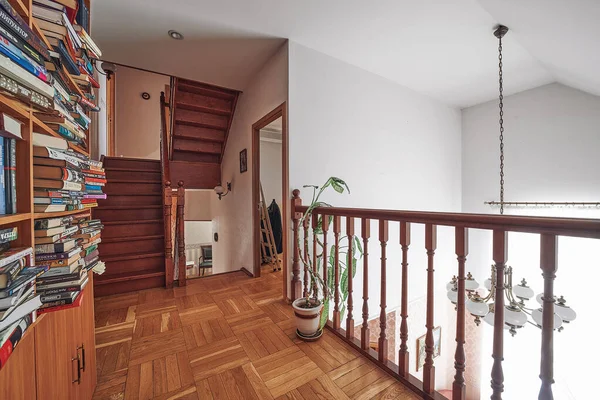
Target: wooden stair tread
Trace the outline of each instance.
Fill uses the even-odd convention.
[[[153,270],[140,271],[109,275],[104,274],[97,277],[94,280],[95,285],[104,285],[133,280],[137,280],[150,278],[164,276],[166,271],[162,270],[151,269]]]
[[[108,225],[127,225],[138,224],[159,223],[163,223],[163,219],[149,219],[147,220],[127,220],[113,221],[109,221],[103,222],[103,225],[107,226]]]
[[[133,179],[110,179],[107,184],[114,183],[135,183],[154,184],[162,184],[162,180],[153,180]]]
[[[149,169],[141,168],[133,168],[113,167],[108,167],[104,166],[105,172],[107,171],[112,172],[110,171],[123,172],[136,172],[155,173],[159,173],[162,171],[158,170]]]
[[[119,255],[105,256],[101,259],[105,262],[109,262],[122,261],[138,259],[158,257],[164,257],[164,251],[160,252],[142,253],[134,253]]]
[[[186,102],[176,101],[176,107],[181,109],[185,109],[191,111],[196,111],[225,116],[231,115],[231,111],[222,109],[208,107],[192,104]]]
[[[159,239],[163,239],[165,235],[145,235],[143,236],[129,236],[125,239],[130,242],[135,241],[150,240]],[[123,238],[122,237],[118,237],[116,238],[102,238],[102,244],[117,243],[123,242]]]
[[[175,124],[199,127],[219,130],[223,130],[223,127],[217,124],[205,123],[203,123],[186,119],[182,119],[176,118],[175,120]]]
[[[162,197],[162,193],[124,193],[116,192],[118,193],[113,193],[109,190],[105,190],[105,193],[109,195],[109,199],[112,197],[122,197],[143,196],[149,196]]]
[[[224,138],[217,138],[203,137],[201,138],[190,135],[182,134],[175,133],[173,136],[173,139],[190,140],[207,142],[224,143]]]
[[[150,159],[141,158],[131,157],[112,157],[108,158],[107,156],[107,158],[109,162],[113,160],[121,160],[134,161],[145,162],[158,163],[162,162],[160,160]]]
[[[177,90],[187,92],[200,94],[209,97],[213,97],[223,99],[232,100],[235,98],[235,94],[233,92],[210,88],[203,86],[195,85],[182,80],[180,80],[177,87]]]
[[[161,205],[113,205],[111,206],[103,206],[102,205],[101,210],[124,210],[135,209],[133,210],[142,209],[158,209],[164,207]]]

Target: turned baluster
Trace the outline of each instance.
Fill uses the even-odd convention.
[[[368,324],[369,311],[368,306],[368,253],[368,243],[370,236],[370,220],[363,218],[361,221],[361,235],[363,242],[363,298],[362,315],[361,340],[361,348],[365,350],[369,349],[370,339],[370,330]]]
[[[407,342],[408,340],[408,278],[408,251],[410,243],[410,223],[404,222],[400,222],[400,243],[402,251],[402,281],[401,285],[402,289],[401,308],[401,314],[400,337],[401,342],[399,352],[399,374],[407,379],[409,375],[409,355]]]
[[[321,216],[322,221],[323,241],[323,249],[322,253],[323,267],[323,277],[322,275],[324,289],[327,293],[324,293],[324,297],[329,296],[328,267],[328,242],[329,218],[326,214]]]
[[[183,181],[178,181],[177,198],[176,224],[178,257],[178,282],[180,286],[186,286],[186,265],[185,242],[185,218],[184,214],[185,200],[185,190]]]
[[[309,246],[309,239],[308,235],[309,229],[309,219],[308,217],[303,220],[304,236],[304,252],[303,256],[304,272],[304,287],[303,296],[308,298],[309,294],[309,270],[308,272],[309,267],[308,262],[309,264],[309,256],[308,252]]]
[[[388,220],[379,220],[379,237],[381,249],[381,280],[380,284],[381,288],[380,299],[380,335],[378,343],[378,360],[384,362],[387,360],[388,346],[388,341],[386,335],[386,264],[387,260],[386,255],[386,250],[388,238]]]
[[[428,263],[427,272],[427,303],[426,330],[425,349],[426,355],[423,373],[423,390],[428,394],[433,394],[435,390],[435,369],[433,359],[435,342],[433,334],[434,324],[434,256],[437,245],[437,226],[432,224],[426,224],[425,229],[425,245],[427,252]]]
[[[454,378],[453,387],[453,400],[465,400],[466,396],[466,390],[464,374],[465,370],[466,356],[464,347],[465,339],[465,264],[468,253],[468,229],[461,227],[455,227],[455,250],[458,262],[458,279],[457,318],[456,338],[455,365],[456,374]]]
[[[297,207],[301,207],[302,201],[300,197],[299,198],[300,191],[296,188],[293,192],[293,197],[291,202],[291,206],[293,221],[293,256],[292,271],[291,294],[291,299],[293,301],[299,298],[302,292],[302,283],[300,279],[300,247],[299,228],[300,220],[302,217],[302,213],[297,211]]]
[[[505,266],[507,258],[507,232],[496,229],[493,233],[493,258],[495,263],[496,273],[495,299],[494,308],[494,323],[493,346],[493,352],[492,356],[494,360],[491,375],[491,387],[493,391],[491,398],[493,400],[501,400],[504,387],[503,380],[504,380],[502,363],[503,359],[504,316],[504,282]]]
[[[557,236],[549,234],[541,234],[540,264],[544,281],[543,307],[542,316],[542,334],[541,353],[540,378],[542,382],[538,398],[540,400],[553,400],[552,384],[554,383],[553,374],[553,344],[554,310],[555,303],[554,294],[554,284],[555,274],[557,270]]]
[[[317,268],[318,250],[318,215],[312,213],[311,217],[311,221],[313,233],[313,247],[312,262],[313,274],[316,276],[319,272]],[[313,297],[318,298],[319,293],[317,281],[313,280]]]
[[[346,217],[346,232],[348,241],[347,262],[346,266],[348,277],[348,286],[347,307],[346,330],[346,338],[350,339],[354,337],[353,301],[353,283],[354,263],[353,265],[354,257],[353,251],[354,237],[354,218],[350,217]]]
[[[333,321],[333,325],[336,330],[340,328],[340,313],[339,304],[340,300],[339,283],[340,276],[339,271],[339,241],[341,229],[341,216],[334,216],[333,224],[334,240],[334,302]]]
[[[173,244],[172,241],[172,194],[171,183],[166,180],[163,195],[163,211],[165,251],[165,284],[167,288],[172,288],[173,284],[174,276]]]

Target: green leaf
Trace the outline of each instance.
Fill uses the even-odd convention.
[[[344,187],[336,182],[334,181],[333,180],[332,185],[333,189],[337,192],[339,193],[343,193],[344,189]]]
[[[356,235],[354,238],[354,242],[357,249],[361,256],[362,257],[364,253],[363,250],[362,245],[360,240]]]
[[[335,177],[331,177],[330,179],[332,182],[332,187],[334,184],[342,187],[342,191],[338,192],[341,193],[343,193],[342,192],[344,187],[350,194],[350,190],[345,181],[339,178]]]
[[[329,317],[329,306],[330,300],[329,302],[329,297],[325,297],[324,299],[324,303],[320,319],[319,325],[319,329],[323,329],[325,326]]]
[[[347,294],[348,292],[348,269],[346,268],[343,272],[340,281],[340,289],[343,294]]]

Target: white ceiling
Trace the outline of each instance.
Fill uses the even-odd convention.
[[[93,35],[109,60],[243,90],[248,80],[277,49],[286,38],[373,72],[452,106],[465,107],[490,100],[497,96],[497,40],[492,34],[493,27],[500,21],[512,29],[504,40],[505,94],[511,94],[556,81],[598,94],[600,90],[600,76],[595,72],[600,56],[599,0],[371,0],[218,0],[99,0],[93,2]],[[180,42],[169,39],[166,34],[170,28],[184,33],[186,39]]]

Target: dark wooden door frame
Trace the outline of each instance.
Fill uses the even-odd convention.
[[[260,218],[258,205],[260,200],[259,184],[260,180],[260,130],[279,118],[282,117],[282,216],[284,256],[282,262],[283,288],[284,298],[287,298],[288,255],[289,251],[288,246],[288,219],[289,202],[288,187],[289,175],[288,168],[289,164],[288,147],[287,118],[287,104],[284,102],[252,125],[252,192],[253,224],[252,228],[253,236],[253,273],[254,277],[260,277],[260,268],[261,264],[260,255],[260,232],[259,228],[260,224]]]

